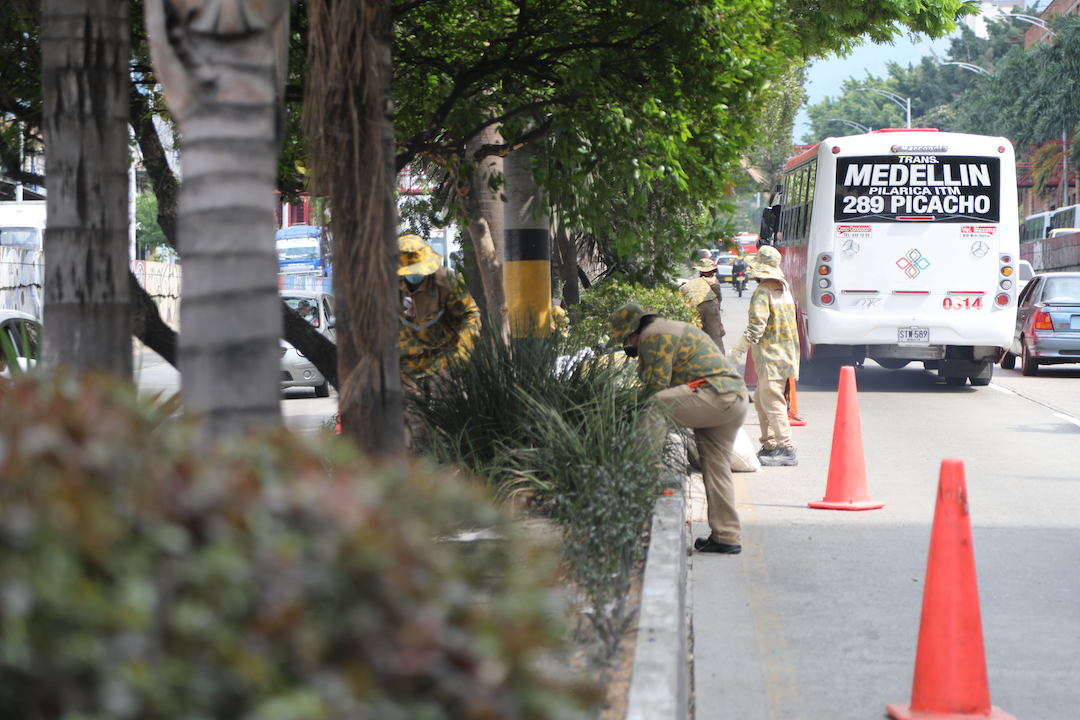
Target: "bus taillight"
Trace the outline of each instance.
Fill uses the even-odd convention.
[[[829,305],[833,304],[834,300],[834,296],[829,292],[825,292],[820,295],[820,302],[824,305]]]
[[[1004,307],[1008,305],[1011,299],[1009,295],[1005,293],[1000,293],[996,296],[995,300],[998,306]]]

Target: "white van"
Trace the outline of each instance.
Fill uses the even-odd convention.
[[[43,236],[46,223],[46,201],[26,201],[22,202],[0,202],[0,246],[39,250],[43,250]]]

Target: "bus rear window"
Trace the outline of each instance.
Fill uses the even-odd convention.
[[[996,157],[975,157],[932,155],[889,155],[845,158],[837,158],[834,215],[835,222],[858,220],[866,222],[924,222],[957,223],[973,221],[999,223],[1000,159]]]

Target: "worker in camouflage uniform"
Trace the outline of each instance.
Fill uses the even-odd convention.
[[[717,278],[717,265],[712,259],[704,258],[694,268],[699,271],[699,277],[689,281],[680,288],[680,292],[685,296],[691,307],[697,311],[700,319],[699,325],[716,344],[721,353],[725,352],[722,338],[726,334],[721,320],[721,308],[722,296],[720,284]]]
[[[696,540],[695,549],[703,553],[738,554],[741,550],[741,527],[735,505],[731,466],[734,442],[748,409],[747,392],[742,378],[705,332],[691,324],[670,320],[647,312],[632,302],[619,307],[611,317],[610,342],[621,344],[629,357],[638,357],[638,374],[643,384],[643,397],[648,399],[655,414],[651,421],[656,429],[658,445],[666,434],[666,423],[658,416],[664,415],[680,427],[692,428],[701,458],[708,508],[710,535]]]
[[[438,379],[444,376],[452,363],[466,361],[479,335],[481,325],[479,309],[469,293],[461,275],[442,266],[440,255],[418,236],[406,235],[399,238],[400,264],[398,272],[402,313],[399,317],[399,351],[403,388],[406,394],[420,395],[433,392]],[[411,426],[417,424],[407,418]]]
[[[749,321],[745,333],[736,342],[729,356],[735,361],[751,347],[754,364],[759,380],[754,395],[754,402],[758,413],[762,446],[758,456],[764,466],[796,466],[798,461],[792,438],[784,392],[789,378],[799,379],[800,348],[794,300],[789,286],[780,267],[781,257],[779,251],[770,246],[762,246],[751,264],[750,273],[759,283],[750,300]]]

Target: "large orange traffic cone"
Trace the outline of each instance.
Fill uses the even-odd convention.
[[[897,720],[958,720],[962,718],[979,718],[989,720],[1016,720],[1013,716],[990,704],[990,700],[975,569],[967,493],[962,460],[944,459],[941,465],[938,493],[930,542],[911,700],[910,704],[897,703],[885,706],[888,714]]]
[[[844,366],[841,371],[826,493],[823,501],[807,503],[811,508],[843,510],[865,510],[881,508],[885,503],[871,501],[867,493],[861,429],[856,391],[856,385],[854,367]]]
[[[785,392],[788,404],[788,418],[790,426],[803,426],[807,425],[807,421],[799,415],[797,402],[796,381],[792,378],[787,379],[787,386]]]
[[[744,383],[748,386],[756,387],[758,383],[758,377],[753,359],[752,351],[748,350],[746,354],[745,370],[743,375]]]

